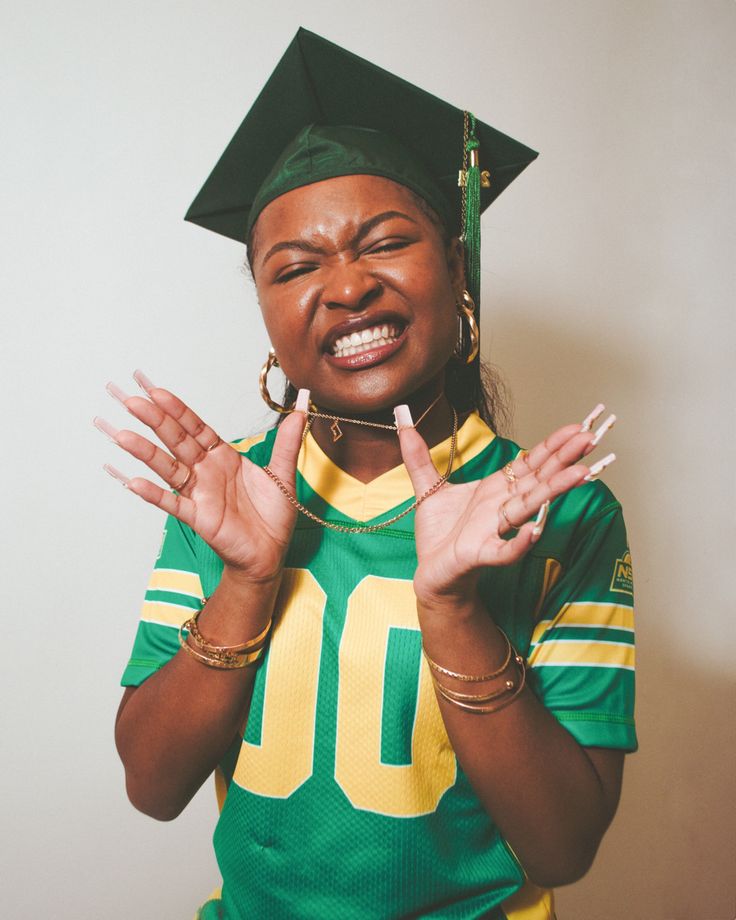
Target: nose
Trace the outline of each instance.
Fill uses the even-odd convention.
[[[353,312],[358,312],[366,308],[380,295],[382,288],[381,281],[356,262],[347,262],[331,266],[322,294],[323,304],[330,309],[344,308]]]

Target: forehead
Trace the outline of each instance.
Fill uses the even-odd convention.
[[[393,180],[374,175],[352,175],[332,178],[291,190],[273,201],[263,210],[254,227],[252,241],[260,249],[281,239],[334,233],[339,229],[355,228],[375,215],[387,211],[401,211],[416,221],[424,223],[427,219],[411,191]]]

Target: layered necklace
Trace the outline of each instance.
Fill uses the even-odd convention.
[[[264,471],[275,484],[290,503],[307,518],[317,524],[332,530],[344,533],[372,533],[386,528],[412,512],[424,501],[439,490],[452,473],[457,444],[458,418],[456,409],[451,406],[453,419],[449,456],[446,470],[436,482],[403,511],[378,524],[343,525],[321,518],[301,503],[280,478],[267,465],[263,467]],[[339,423],[349,423],[386,430],[398,431],[397,425],[387,424],[345,417],[310,409],[308,413],[308,421],[305,433],[311,428],[314,418],[321,418],[332,422],[330,427],[334,443],[344,435]],[[422,414],[414,425],[415,428],[437,404],[442,396],[441,392]]]
[[[316,406],[308,412],[307,432],[309,431],[315,418],[320,418],[332,422],[330,428],[334,444],[344,436],[339,423],[344,422],[385,430],[398,431],[397,426],[393,424],[374,422],[366,420],[340,416],[320,411]],[[436,405],[444,394],[440,392],[415,423],[414,427],[418,427],[421,422]]]

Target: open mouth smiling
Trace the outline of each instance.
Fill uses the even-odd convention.
[[[331,364],[347,369],[357,369],[383,361],[402,346],[407,326],[405,322],[395,316],[384,315],[340,324],[328,335],[325,347],[325,352]]]
[[[364,353],[396,342],[403,330],[397,323],[383,323],[357,330],[337,338],[331,348],[332,355],[340,358]]]

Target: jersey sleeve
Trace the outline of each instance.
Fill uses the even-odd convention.
[[[530,683],[544,704],[581,745],[636,750],[637,742],[634,721],[635,662],[632,567],[626,532],[620,506],[612,501],[581,526],[575,536],[568,558],[559,561],[559,577],[543,603],[541,615],[533,634],[528,658]]]
[[[196,548],[196,538],[193,532],[175,518],[169,516],[166,521],[160,551],[149,581],[142,606],[140,619],[132,652],[121,681],[122,686],[138,686],[170,660],[179,649],[179,627],[203,606],[203,591]]]

